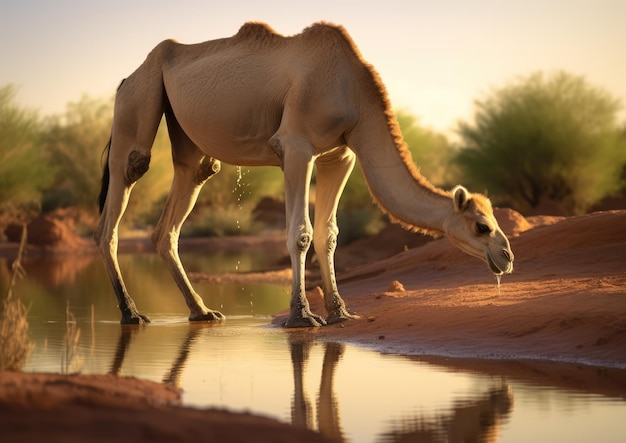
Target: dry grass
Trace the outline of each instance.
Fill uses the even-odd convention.
[[[34,347],[34,345],[30,339],[28,333],[27,309],[24,305],[19,295],[14,291],[15,285],[18,279],[24,277],[24,271],[22,267],[22,259],[27,237],[26,225],[23,225],[21,242],[17,257],[12,266],[12,274],[6,298],[3,303],[3,311],[0,317],[0,370],[5,370],[18,371],[25,365]]]
[[[77,325],[76,319],[69,308],[69,301],[66,307],[66,322],[65,345],[62,357],[62,364],[61,371],[66,374],[79,372],[82,369],[83,359],[78,350],[78,346],[81,332]]]

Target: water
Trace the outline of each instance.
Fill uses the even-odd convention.
[[[626,431],[626,371],[538,362],[494,362],[467,363],[451,360],[419,360],[397,355],[388,355],[342,343],[317,341],[314,334],[296,334],[270,325],[269,314],[288,307],[288,285],[196,284],[209,307],[219,308],[229,317],[224,324],[189,324],[185,304],[158,257],[152,254],[121,255],[121,267],[140,310],[152,317],[153,323],[142,327],[121,326],[111,287],[98,257],[36,260],[25,264],[28,275],[16,288],[31,307],[29,313],[31,337],[37,343],[26,371],[110,373],[175,384],[184,390],[183,403],[196,407],[217,407],[260,414],[323,432],[339,441],[362,442],[429,441],[570,442],[623,441]],[[266,250],[241,254],[182,254],[188,270],[243,271],[255,269],[271,261]],[[67,301],[81,334],[72,359],[64,362]],[[0,286],[4,291],[8,277],[8,262],[0,258]]]
[[[496,277],[497,285],[497,295],[500,296],[501,294],[501,279],[502,275],[500,274],[496,274],[495,277]]]

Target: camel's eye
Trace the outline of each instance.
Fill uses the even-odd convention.
[[[488,234],[491,232],[491,228],[487,225],[482,223],[477,223],[476,226],[477,232],[480,234]]]

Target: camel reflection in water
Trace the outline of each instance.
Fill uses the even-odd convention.
[[[325,347],[317,407],[317,420],[320,433],[334,441],[342,442],[347,441],[342,431],[338,403],[334,391],[334,376],[336,367],[342,356],[345,348],[343,344],[332,342],[324,342]],[[311,404],[304,390],[303,380],[312,342],[311,340],[294,339],[290,336],[289,344],[293,369],[294,383],[294,394],[292,400],[292,424],[314,430]]]
[[[202,331],[208,327],[213,327],[209,324],[197,323],[190,322],[189,326],[189,330],[179,348],[178,354],[170,369],[162,379],[163,383],[168,383],[180,388],[181,386],[181,379],[183,371],[192,348]],[[118,376],[120,375],[124,360],[127,354],[134,337],[139,331],[145,328],[145,326],[129,325],[121,325],[121,331],[113,361],[109,373]]]
[[[455,401],[451,409],[438,411],[433,415],[412,415],[391,421],[389,425],[389,430],[381,434],[375,441],[394,443],[414,442],[419,443],[493,442],[497,441],[500,426],[513,410],[513,392],[503,379],[495,382],[493,387],[471,399]],[[288,341],[292,363],[294,391],[291,406],[291,420],[293,425],[317,431],[333,441],[340,442],[350,441],[341,425],[340,404],[335,392],[334,380],[337,367],[341,360],[345,350],[344,344],[333,342],[323,342],[324,354],[316,408],[312,404],[304,386],[304,379],[311,348],[316,342],[290,333]],[[169,370],[163,377],[163,382],[181,387],[181,378],[191,351],[202,331],[214,325],[190,323],[188,332],[180,345],[177,356]],[[110,374],[119,375],[134,337],[145,327],[134,325],[121,325],[121,330],[110,371]],[[372,404],[363,406],[375,408],[376,399],[372,399]],[[317,417],[312,415],[315,408],[317,412]]]
[[[383,435],[381,441],[386,442],[403,443],[407,442],[416,443],[459,443],[466,442],[489,443],[498,441],[500,426],[512,411],[513,403],[513,395],[510,386],[505,384],[495,387],[476,399],[456,402],[451,411],[437,416],[433,419],[414,416],[394,421],[391,426],[391,430]]]

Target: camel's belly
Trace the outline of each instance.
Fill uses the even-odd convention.
[[[191,132],[189,136],[203,152],[212,157],[216,158],[225,163],[243,166],[280,166],[280,161],[274,152],[270,149],[266,139],[239,139],[232,137],[224,136],[214,133],[207,133],[203,132],[198,134]]]

